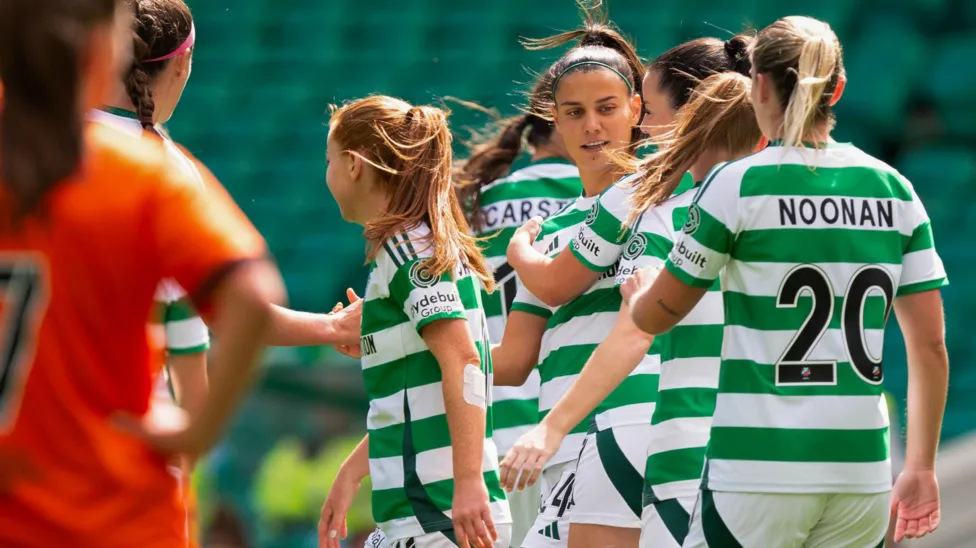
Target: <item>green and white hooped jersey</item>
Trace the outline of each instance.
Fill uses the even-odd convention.
[[[615,321],[621,302],[619,290],[615,284],[616,268],[614,264],[583,294],[563,306],[550,308],[520,284],[513,309],[548,318],[540,349],[538,367],[541,379],[539,403],[539,419],[543,418],[567,391],[578,377],[590,355],[609,333]],[[555,256],[568,246],[599,196],[580,197],[565,209],[547,219],[533,247],[549,256]],[[577,459],[591,420],[592,414],[570,431],[546,466],[548,467]]]
[[[881,493],[891,489],[887,410],[882,392],[883,328],[894,297],[939,288],[947,283],[944,267],[935,250],[929,219],[911,184],[889,166],[850,145],[830,143],[825,149],[770,147],[751,156],[717,167],[702,185],[665,268],[690,286],[711,287],[723,269],[726,322],[719,387],[703,485],[714,491],[788,493]]]
[[[706,446],[708,441],[718,386],[725,315],[720,283],[717,279],[693,310],[667,333],[656,337],[653,349],[659,352],[660,368],[656,406],[652,415],[645,474],[645,490],[644,505],[669,499],[695,496],[700,487]],[[673,196],[666,202],[647,211],[636,221],[621,264],[621,271],[664,265],[672,249],[673,242],[686,222],[688,209],[696,193],[693,188]]]
[[[151,328],[163,338],[165,348],[170,355],[191,354],[206,352],[209,347],[209,330],[194,308],[185,291],[175,280],[164,280],[157,289],[155,299],[157,312],[152,320]],[[144,130],[141,124],[132,113],[119,109],[110,109],[110,111],[94,110],[89,113],[89,119],[108,125],[137,136],[142,134]],[[185,166],[189,172],[197,173],[196,166],[170,141],[164,138],[167,150]],[[155,386],[154,393],[158,396],[172,397],[168,380],[168,372],[164,367],[163,372]]]
[[[429,275],[423,265],[433,252],[427,243],[430,232],[428,226],[422,225],[397,235],[382,245],[371,267],[364,299],[361,329],[362,368],[369,404],[367,419],[373,517],[388,538],[395,540],[453,528],[451,514],[454,489],[451,441],[443,397],[440,366],[420,335],[421,330],[430,323],[446,319],[465,319],[481,358],[480,375],[472,369],[464,372],[472,387],[470,397],[483,403],[487,416],[482,468],[494,519],[501,523],[510,523],[510,515],[504,493],[499,484],[497,451],[492,441],[492,370],[486,322],[481,301],[482,283],[464,266],[437,277]]]
[[[592,206],[585,223],[579,226],[574,236],[570,249],[579,261],[592,270],[600,272],[619,264],[615,282],[618,286],[646,261],[652,261],[660,254],[662,243],[647,234],[635,233],[633,227],[625,225],[632,205],[634,175],[621,180],[605,191]],[[596,423],[600,430],[634,424],[646,424],[650,421],[656,405],[661,363],[659,343],[655,342],[641,362],[630,374],[596,409]],[[687,186],[691,175],[687,175],[680,186]]]
[[[477,236],[489,237],[483,246],[484,255],[494,269],[497,290],[491,294],[482,293],[490,339],[493,344],[500,344],[504,332],[507,315],[511,309],[517,290],[517,276],[506,260],[507,246],[516,229],[535,216],[547,218],[575,200],[582,191],[578,170],[575,166],[561,159],[544,159],[536,162],[486,186],[481,191],[480,202],[485,224]],[[538,401],[540,381],[538,370],[534,369],[525,383],[519,387],[495,386],[493,402],[494,440],[500,456],[504,456],[521,435],[538,423]]]

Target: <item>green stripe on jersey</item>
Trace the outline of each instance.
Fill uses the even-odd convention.
[[[480,357],[486,392],[487,422],[482,471],[488,488],[494,518],[505,524],[510,517],[498,479],[497,452],[492,442],[491,365],[486,323],[481,304],[481,282],[464,266],[438,276],[431,276],[424,266],[432,252],[427,245],[429,228],[420,226],[385,243],[371,267],[363,308],[361,347],[364,382],[370,403],[367,421],[374,518],[389,538],[408,538],[431,532],[451,529],[453,523],[447,514],[453,495],[451,439],[445,412],[440,366],[420,335],[425,326],[443,319],[464,319]]]
[[[723,300],[720,285],[714,282],[704,297],[686,317],[667,333],[656,337],[648,355],[657,354],[658,368],[654,373],[654,387],[646,391],[644,397],[646,402],[655,402],[651,414],[643,418],[652,424],[645,469],[645,500],[649,503],[694,495],[699,487],[712,414],[715,408],[724,326]],[[688,209],[696,192],[690,188],[641,215],[635,223],[631,238],[626,245],[620,269],[624,275],[618,280],[622,283],[634,270],[664,264],[672,248],[672,243],[686,222]]]
[[[934,248],[928,216],[909,182],[890,167],[851,146],[833,146],[820,150],[774,146],[714,170],[693,204],[666,268],[684,282],[700,287],[712,286],[722,271],[727,314],[720,378],[709,446],[706,487],[719,491],[817,493],[878,493],[890,490],[890,464],[887,445],[888,417],[882,394],[882,362],[883,330],[893,297],[946,285],[945,270]]]
[[[539,369],[541,380],[539,403],[540,418],[544,417],[575,380],[593,351],[609,332],[620,306],[620,296],[614,282],[616,267],[608,270],[583,294],[564,306],[551,309],[520,285],[513,309],[537,314],[549,318],[539,355]],[[579,198],[564,210],[552,216],[545,222],[534,244],[535,249],[551,257],[561,252],[571,241],[574,234],[585,221],[588,212],[599,196]],[[548,461],[547,466],[568,462],[577,458],[590,421],[588,416],[565,438],[554,456]]]
[[[535,162],[484,187],[481,192],[480,205],[485,223],[478,235],[487,238],[482,245],[482,251],[495,270],[496,291],[491,294],[481,292],[488,324],[490,342],[500,344],[507,317],[511,311],[517,289],[517,276],[506,260],[508,243],[518,227],[535,216],[547,218],[571,203],[580,195],[582,188],[577,167],[563,160],[548,159]],[[495,422],[495,442],[500,455],[506,454],[518,438],[538,422],[539,375],[534,371],[522,387],[494,387],[494,399],[493,418]]]
[[[166,280],[160,284],[156,294],[156,304],[154,308],[154,321],[162,324],[165,340],[165,348],[169,354],[180,355],[194,354],[207,351],[209,347],[209,330],[186,295],[185,291],[172,280]]]

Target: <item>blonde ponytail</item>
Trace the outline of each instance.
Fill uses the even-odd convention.
[[[829,131],[834,121],[831,105],[831,99],[844,73],[841,46],[834,32],[827,23],[809,17],[793,16],[779,19],[759,33],[752,47],[753,66],[756,73],[768,76],[783,109],[783,119],[779,136],[784,146],[801,146],[806,136],[819,125],[826,124]]]

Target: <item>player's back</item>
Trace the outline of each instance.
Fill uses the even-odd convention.
[[[822,150],[775,147],[717,169],[699,195],[705,214],[692,207],[685,233],[704,232],[702,238],[732,238],[725,273],[726,335],[719,393],[709,450],[708,487],[716,491],[877,493],[891,489],[887,441],[888,420],[882,396],[882,349],[885,320],[894,297],[943,285],[946,277],[933,248],[928,219],[910,184],[893,169],[852,146],[833,144]],[[703,269],[714,253],[677,245],[671,260]]]
[[[147,410],[155,362],[162,356],[150,345],[147,326],[155,290],[165,269],[160,257],[171,244],[160,243],[159,226],[174,221],[163,217],[180,209],[162,210],[155,205],[180,201],[173,197],[183,191],[179,179],[163,180],[164,159],[160,145],[134,140],[96,123],[86,129],[86,155],[77,175],[51,191],[37,212],[0,232],[0,288],[3,298],[0,367],[0,520],[0,546],[182,546],[185,522],[178,492],[178,479],[170,474],[161,458],[111,424],[111,415],[119,411],[141,417]],[[189,267],[183,280],[196,281]]]

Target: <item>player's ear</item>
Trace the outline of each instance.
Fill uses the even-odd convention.
[[[362,176],[364,166],[363,165],[363,160],[359,154],[348,154],[349,160],[348,165],[350,181],[355,182]]]

